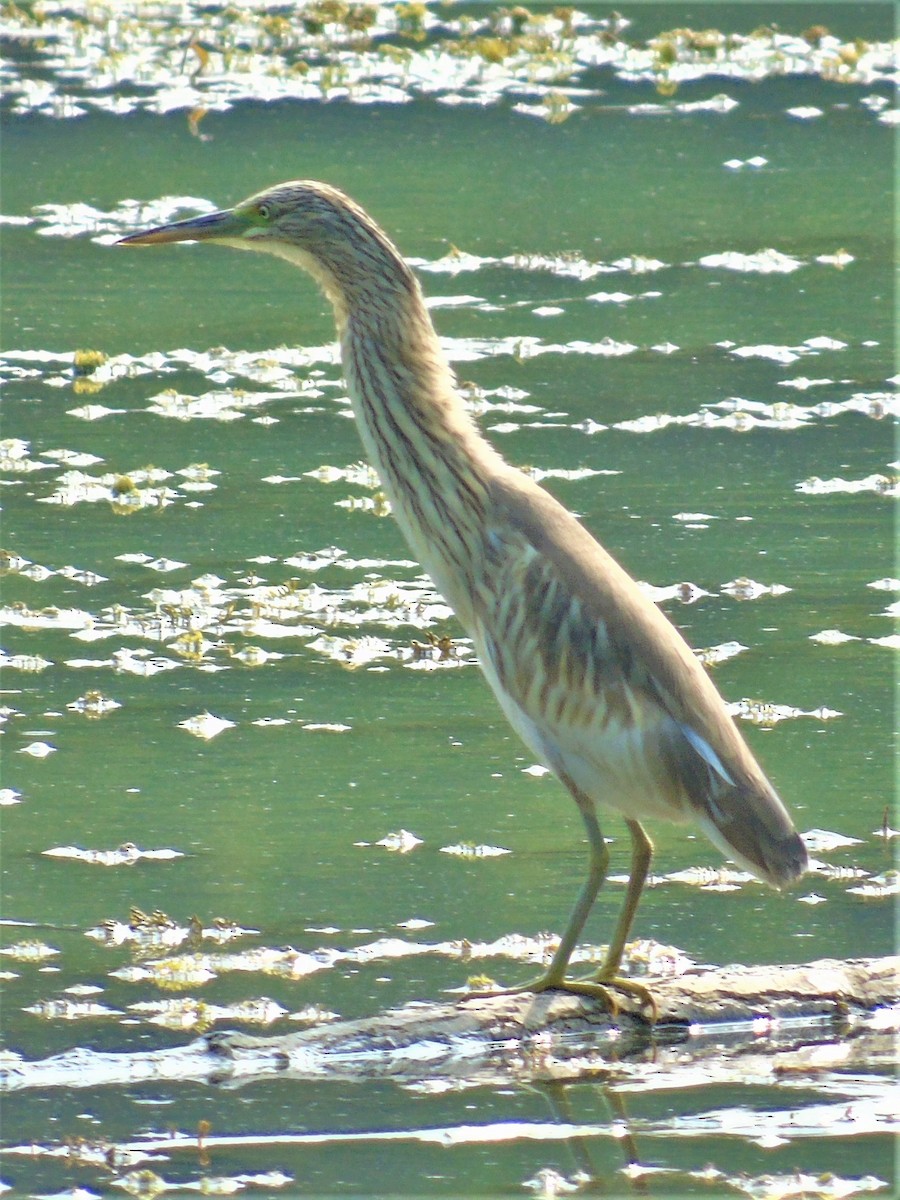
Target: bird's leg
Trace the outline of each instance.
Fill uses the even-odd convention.
[[[618,971],[652,857],[652,844],[639,822],[631,820],[626,821],[632,840],[632,861],[626,897],[614,934],[603,963],[595,975],[584,979],[566,979],[566,973],[570,959],[598,893],[607,875],[609,852],[596,816],[594,803],[567,777],[560,772],[560,777],[576,800],[586,828],[589,844],[589,863],[588,876],[580,892],[566,928],[546,972],[536,980],[514,988],[471,992],[463,999],[470,999],[528,992],[537,993],[553,989],[594,997],[603,1001],[614,1016],[619,1006],[611,989],[624,991],[639,998],[650,1009],[653,1022],[658,1018],[658,1007],[652,993],[641,983],[619,976]]]
[[[622,977],[618,974],[624,950],[648,873],[653,851],[653,845],[640,823],[635,820],[626,820],[632,842],[632,860],[626,896],[616,928],[603,963],[593,978],[599,984],[611,984],[636,996],[651,1009],[653,1020],[658,1020],[658,1007],[650,990],[640,983]]]
[[[632,840],[632,859],[628,885],[625,899],[613,939],[610,943],[601,971],[605,974],[614,974],[618,971],[644,885],[648,874],[653,851],[653,845],[640,823],[634,820],[625,820]]]
[[[599,979],[571,980],[565,978],[568,964],[598,893],[606,877],[609,858],[609,852],[597,819],[593,802],[581,792],[572,781],[560,773],[560,777],[576,800],[587,831],[589,846],[589,861],[588,876],[580,892],[566,928],[546,972],[536,980],[514,988],[471,992],[464,999],[491,997],[529,992],[537,993],[553,989],[558,989],[599,998],[604,1001],[613,1015],[619,1007],[610,990]]]
[[[589,859],[588,876],[579,894],[568,923],[546,973],[532,986],[532,990],[545,990],[549,988],[564,986],[565,975],[571,957],[608,870],[609,852],[597,819],[593,804],[569,782],[570,789],[575,796],[587,831],[589,846]]]

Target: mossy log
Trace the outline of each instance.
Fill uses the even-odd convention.
[[[214,1031],[179,1047],[136,1053],[103,1053],[80,1048],[38,1062],[7,1062],[4,1088],[115,1086],[143,1080],[202,1080],[234,1086],[260,1077],[286,1074],[293,1078],[354,1079],[389,1077],[404,1082],[438,1079],[475,1082],[530,1078],[571,1079],[611,1071],[631,1061],[661,1063],[663,1053],[672,1071],[720,1058],[758,1059],[765,1072],[805,1069],[803,1053],[815,1048],[819,1064],[837,1057],[843,1063],[881,1053],[880,1042],[897,1030],[885,1011],[899,1002],[900,958],[823,960],[803,965],[697,968],[673,977],[646,980],[658,1003],[658,1020],[651,1025],[639,1002],[623,992],[619,1011],[613,1016],[599,1000],[560,992],[490,996],[437,1003],[416,1002],[366,1018],[337,1022],[269,1038],[233,1031]]]

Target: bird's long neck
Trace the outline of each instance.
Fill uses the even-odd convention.
[[[418,558],[466,626],[474,592],[473,557],[483,543],[489,480],[504,465],[498,453],[483,439],[462,404],[417,284],[413,279],[387,306],[368,303],[351,306],[340,330],[345,376],[363,442],[378,472],[397,519]]]

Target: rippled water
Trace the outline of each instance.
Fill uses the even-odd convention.
[[[827,7],[831,36],[808,6],[703,6],[703,25],[745,34],[765,23],[782,31],[722,44],[652,36],[699,20],[678,5],[628,7],[629,29],[587,13],[572,24],[460,26],[467,10],[381,11],[370,29],[279,27],[276,12],[204,9],[190,35],[163,6],[116,5],[118,26],[94,4],[75,28],[71,7],[46,5],[40,28],[12,8],[2,18],[11,50],[4,105],[4,529],[3,1030],[12,1068],[78,1047],[118,1055],[179,1046],[211,1027],[277,1033],[445,994],[474,974],[524,980],[564,922],[585,866],[575,807],[509,732],[478,673],[470,646],[400,540],[350,420],[328,311],[308,280],[287,266],[204,246],[125,252],[110,243],[139,226],[228,204],[280,178],[311,176],[343,186],[377,216],[418,269],[448,355],[487,436],[576,510],[683,628],[705,659],[810,841],[817,869],[786,897],[724,870],[716,851],[686,829],[655,827],[657,884],[645,894],[634,933],[704,962],[784,962],[890,953],[895,876],[882,814],[891,797],[892,503],[896,493],[892,284],[892,13],[886,5]],[[629,1155],[649,1170],[648,1191],[784,1195],[790,1175],[836,1173],[815,1194],[890,1189],[893,1167],[885,1066],[877,1055],[780,1084],[757,1063],[672,1084],[663,1061],[620,1064],[609,1085],[535,1086],[535,1077],[394,1083],[270,1079],[237,1088],[183,1079],[119,1082],[93,1075],[20,1089],[4,1103],[4,1144],[42,1146],[41,1156],[8,1155],[1,1176],[20,1195],[174,1185],[247,1188],[255,1194],[545,1194],[588,1169],[616,1196],[637,1187]],[[109,1147],[205,1126],[250,1141],[164,1161],[97,1164]],[[603,943],[623,892],[627,839],[610,818],[614,879],[588,927],[585,957]]]

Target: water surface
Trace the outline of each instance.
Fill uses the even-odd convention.
[[[412,63],[400,101],[379,91],[377,55],[348,94],[321,88],[328,39],[306,53],[317,96],[292,92],[298,72],[257,73],[223,61],[196,79],[171,74],[185,35],[148,39],[165,58],[105,82],[99,65],[56,69],[8,13],[15,70],[5,102],[4,287],[5,804],[3,816],[5,1045],[29,1061],[81,1046],[114,1053],[170,1046],[211,1026],[284,1033],[320,1012],[354,1017],[460,986],[475,972],[515,983],[534,972],[527,962],[439,953],[341,964],[300,979],[243,970],[178,983],[113,936],[135,908],[211,929],[217,917],[247,930],[233,948],[357,949],[385,938],[458,945],[561,930],[585,867],[576,809],[508,730],[450,613],[421,577],[362,462],[333,347],[331,314],[309,280],[286,265],[203,246],[126,253],[110,243],[140,224],[230,203],[285,177],[325,178],[365,204],[417,266],[449,355],[485,432],[512,462],[535,470],[660,600],[696,647],[716,653],[715,678],[727,700],[744,705],[747,734],[805,832],[825,829],[847,841],[815,854],[821,866],[784,897],[753,882],[723,892],[666,880],[671,873],[722,862],[691,829],[654,827],[660,884],[645,893],[634,932],[705,962],[787,962],[891,952],[891,843],[879,834],[891,795],[892,409],[892,163],[889,56],[847,45],[890,38],[892,9],[827,5],[835,71],[813,50],[751,80],[722,66],[676,72],[575,51],[567,72],[504,61],[431,89],[420,56],[451,29],[407,41]],[[609,1095],[593,1081],[553,1095],[512,1081],[453,1090],[277,1081],[236,1090],[182,1083],[21,1091],[4,1104],[5,1144],[122,1143],[208,1121],[215,1134],[333,1132],[334,1143],[217,1151],[210,1165],[183,1155],[152,1169],[172,1183],[256,1175],[256,1194],[502,1194],[585,1170],[582,1141],[528,1139],[529,1124],[568,1120],[609,1129]],[[615,1087],[653,1191],[708,1195],[707,1163],[745,1191],[799,1171],[891,1183],[893,1150],[879,1118],[759,1145],[751,1135],[682,1136],[675,1118],[733,1108],[775,1113],[850,1097],[831,1075],[799,1094],[763,1080],[686,1092]],[[822,17],[809,6],[631,5],[623,41],[690,24],[746,34],[764,22],[797,36]],[[84,1187],[112,1195],[127,1174],[56,1159],[8,1157],[2,1178],[21,1196]],[[632,1190],[618,1138],[587,1137],[591,1168],[614,1195]],[[124,844],[179,853],[116,866],[45,853],[57,847],[109,852]],[[599,948],[624,894],[617,882],[599,902],[586,936]],[[857,1063],[854,1084],[879,1106],[884,1066]],[[627,871],[628,838],[610,817],[614,873]],[[452,1133],[497,1121],[508,1133],[487,1145]],[[375,844],[402,829],[422,840],[405,855]],[[408,1140],[347,1142],[346,1133],[408,1130]],[[230,34],[207,15],[204,44],[224,46]],[[448,1147],[415,1140],[423,1129],[448,1129]],[[547,121],[556,92],[580,107]],[[270,999],[248,1022],[233,1005]]]

